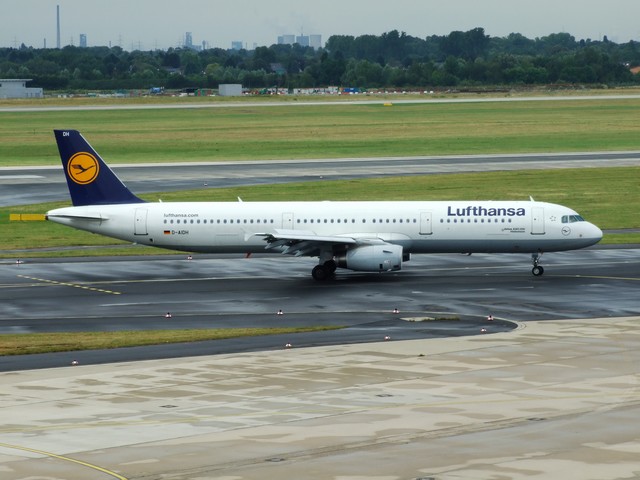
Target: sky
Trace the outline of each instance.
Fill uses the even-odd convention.
[[[56,46],[56,5],[60,6],[61,45],[79,45],[79,34],[86,33],[88,46],[117,45],[127,50],[137,49],[148,50],[182,46],[186,32],[192,32],[193,44],[230,49],[232,41],[241,41],[248,49],[275,44],[279,35],[290,34],[321,35],[323,45],[331,35],[377,35],[394,30],[419,38],[482,27],[491,37],[503,37],[516,31],[531,39],[565,31],[578,39],[600,40],[605,35],[612,41],[623,43],[633,40],[640,41],[640,0],[395,0],[388,2],[357,0],[223,0],[188,0],[183,2],[163,0],[20,0],[9,2],[5,0],[0,8],[0,47],[18,47],[23,44],[37,48]]]

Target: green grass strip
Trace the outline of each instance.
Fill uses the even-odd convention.
[[[47,333],[37,334],[4,334],[0,336],[0,355],[17,355],[104,349],[111,349],[128,347],[157,345],[173,343],[196,342],[234,338],[327,331],[343,328],[338,326],[314,326],[310,327],[282,328],[246,328],[163,330],[141,331],[88,332]]]
[[[411,103],[385,107],[382,102],[368,105],[356,104],[287,106],[253,106],[189,109],[118,110],[19,112],[0,112],[0,166],[59,165],[59,158],[52,132],[54,128],[78,128],[109,164],[128,163],[278,159],[412,156],[470,154],[638,150],[638,114],[640,98],[615,99],[603,97],[591,100],[423,104]]]

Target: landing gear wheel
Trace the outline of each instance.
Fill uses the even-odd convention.
[[[329,260],[325,262],[324,262],[323,266],[326,268],[329,274],[334,274],[337,269],[337,263],[333,260]]]
[[[316,265],[312,270],[312,277],[317,281],[323,281],[327,280],[330,276],[331,274],[329,269],[324,265]]]
[[[543,267],[539,265],[540,259],[541,255],[542,257],[542,252],[538,252],[536,253],[532,253],[531,257],[532,257],[533,268],[532,269],[532,274],[535,276],[539,276],[543,275],[544,271]]]

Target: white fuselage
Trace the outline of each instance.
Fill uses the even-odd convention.
[[[148,203],[117,205],[97,205],[56,209],[47,213],[49,220],[84,230],[141,244],[189,252],[238,253],[264,252],[266,245],[264,235],[278,231],[299,232],[310,235],[369,239],[376,238],[388,243],[402,245],[404,253],[472,253],[481,252],[530,253],[578,249],[597,243],[602,237],[601,229],[582,219],[575,211],[560,205],[530,201],[355,202],[248,202],[226,203],[190,202],[174,203]]]

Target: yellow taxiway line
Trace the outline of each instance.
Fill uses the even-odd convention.
[[[0,443],[0,447],[4,448],[24,451],[39,454],[51,458],[53,458],[77,464],[109,475],[119,480],[128,480],[127,478],[116,473],[101,467],[85,462],[68,457],[40,450],[25,447],[2,443]]]

